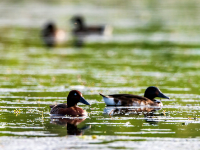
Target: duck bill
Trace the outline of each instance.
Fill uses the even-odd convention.
[[[162,93],[160,92],[157,97],[163,98],[170,99],[170,98],[166,96]]]
[[[87,105],[90,105],[90,103],[88,103],[82,96],[79,101],[80,102]]]

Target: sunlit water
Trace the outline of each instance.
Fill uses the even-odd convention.
[[[21,149],[27,149],[26,141],[33,146],[34,142],[27,137],[41,137],[41,139],[33,139],[40,145],[44,144],[44,148],[49,148],[45,141],[52,142],[51,148],[74,148],[109,149],[150,148],[159,149],[161,145],[165,148],[179,148],[186,149],[199,147],[200,113],[200,96],[199,92],[200,82],[199,72],[200,64],[200,16],[199,1],[192,1],[170,1],[166,2],[150,1],[128,1],[123,3],[112,1],[92,2],[88,3],[78,2],[53,2],[49,3],[35,2],[22,2],[18,3],[6,2],[0,2],[1,13],[6,14],[0,16],[0,132],[0,136],[4,136],[1,141],[2,147],[9,149],[11,145],[7,144],[12,139],[13,147],[17,149],[17,142],[21,143]],[[85,40],[85,46],[81,48],[73,48],[72,41],[52,49],[45,48],[40,40],[40,28],[47,20],[52,19],[67,31],[70,41],[70,18],[78,12],[84,14],[90,24],[111,24],[115,30],[111,37],[90,37]],[[163,108],[129,107],[106,107],[99,93],[107,94],[124,93],[143,95],[145,90],[149,86],[158,86],[164,94],[170,97],[170,101],[162,98]],[[51,118],[49,105],[59,103],[65,103],[68,92],[73,89],[80,90],[91,106],[78,104],[89,113],[88,118],[70,118],[66,117],[56,118]],[[66,135],[83,135],[78,137],[72,137]],[[61,142],[59,147],[53,141]],[[33,8],[37,7],[37,11]]]

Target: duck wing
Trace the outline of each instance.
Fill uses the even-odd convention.
[[[127,106],[140,105],[146,105],[147,103],[151,103],[153,102],[149,99],[148,98],[136,95],[128,94],[114,94],[110,95],[107,96],[114,98],[114,100],[117,104],[118,101],[121,101],[121,105],[123,106]]]
[[[59,104],[57,105],[50,105],[51,110],[50,113],[51,114],[59,114],[59,111],[62,109],[68,108],[67,105],[68,104]]]
[[[63,103],[65,104],[52,105],[48,106],[51,108],[56,107],[64,108],[67,108],[67,104]]]
[[[50,114],[63,115],[65,115],[73,117],[82,116],[86,116],[87,114],[87,112],[81,108],[79,107],[73,106],[75,107],[67,107],[67,104],[60,104],[56,105],[53,105],[55,106],[51,109]]]
[[[110,97],[117,98],[122,99],[120,98],[125,99],[131,99],[144,100],[150,100],[148,98],[141,96],[129,94],[113,94],[111,95],[107,95]]]

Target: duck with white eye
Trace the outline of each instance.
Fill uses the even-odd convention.
[[[155,99],[155,97],[157,97],[169,99],[169,97],[165,96],[158,88],[154,86],[150,86],[145,90],[144,97],[136,95],[128,94],[114,94],[106,96],[100,93],[100,94],[103,98],[107,106],[160,106],[158,107],[163,106],[162,102],[160,101]]]
[[[78,105],[76,104],[80,102],[87,105],[90,105],[84,98],[81,92],[77,90],[73,90],[69,92],[67,99],[67,105],[65,102],[64,104],[52,105],[50,107],[51,109],[50,114],[54,116],[62,115],[66,115],[72,117],[87,116],[87,112],[81,108],[77,106]]]

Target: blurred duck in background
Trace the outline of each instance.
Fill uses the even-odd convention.
[[[79,16],[74,16],[72,19],[73,28],[72,33],[74,37],[75,41],[75,46],[82,46],[84,41],[85,37],[90,35],[107,36],[113,35],[112,34],[112,30],[113,30],[111,26],[107,25],[92,26],[86,25],[85,20],[84,22],[84,18],[85,17],[77,15]]]
[[[108,25],[91,26],[87,26],[85,23],[84,18],[81,16],[76,16],[72,18],[72,22],[74,27],[73,32],[74,35],[89,35],[93,34],[104,35],[111,35],[112,33],[112,27]]]
[[[66,40],[66,35],[65,31],[61,30],[62,29],[57,29],[57,28],[54,22],[49,22],[45,24],[41,32],[41,36],[44,44],[48,47],[53,47],[57,45],[58,44],[64,43]]]

